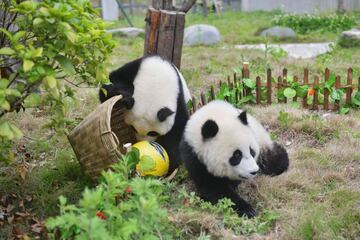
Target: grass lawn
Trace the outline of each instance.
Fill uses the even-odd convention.
[[[188,193],[194,190],[192,185],[186,178],[186,171],[180,171],[170,189],[174,196],[180,195],[168,209],[169,217],[179,231],[178,236],[183,239],[231,239],[235,233],[240,238],[257,239],[357,239],[360,235],[360,110],[353,110],[345,116],[334,113],[316,112],[291,108],[290,106],[277,104],[269,107],[248,105],[244,107],[262,122],[269,130],[275,139],[286,146],[290,156],[290,170],[284,174],[273,178],[261,176],[240,186],[239,192],[256,207],[260,216],[252,220],[245,220],[231,216],[226,216],[235,220],[230,224],[223,224],[223,216],[213,207],[209,207],[196,200],[195,196],[181,193],[183,188]],[[9,115],[21,128],[25,137],[14,145],[16,160],[8,166],[0,163],[0,209],[4,202],[14,206],[14,211],[25,211],[41,220],[58,214],[58,196],[63,195],[72,203],[77,202],[85,186],[92,187],[88,178],[84,176],[64,133],[55,135],[41,126],[47,122],[51,109],[30,109],[23,113]],[[281,73],[282,68],[286,67],[291,75],[301,75],[303,68],[308,67],[311,73],[322,76],[324,68],[328,67],[345,79],[347,67],[352,67],[354,71],[354,79],[360,78],[360,48],[346,49],[335,47],[332,52],[313,59],[300,60],[287,57],[278,58],[258,50],[242,50],[233,48],[234,44],[249,43],[279,42],[281,39],[264,39],[255,35],[258,30],[271,26],[271,20],[276,13],[257,12],[253,14],[230,12],[220,16],[210,15],[208,19],[204,19],[199,15],[188,15],[187,24],[205,23],[217,26],[224,38],[218,46],[183,47],[182,71],[194,96],[198,96],[200,92],[237,71],[245,61],[250,63],[251,77],[257,75],[264,76],[267,68],[272,68],[276,76]],[[97,88],[84,89],[77,89],[80,101],[71,102],[71,110],[66,114],[75,121],[68,126],[69,131],[98,105]],[[143,55],[143,38],[131,39],[118,38],[119,45],[113,52],[110,68],[114,68]],[[297,41],[306,42],[336,41],[338,34],[330,33],[322,34],[316,33],[297,37]],[[0,239],[6,239],[14,230],[6,222],[0,229]],[[133,17],[132,20],[137,27],[143,27],[143,17]],[[181,203],[184,198],[195,200],[188,206]],[[119,21],[112,27],[125,26],[125,21]],[[22,230],[29,228],[16,218]]]

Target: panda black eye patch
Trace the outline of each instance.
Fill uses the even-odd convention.
[[[232,156],[229,160],[230,165],[234,166],[238,165],[241,161],[242,157],[242,152],[240,150],[236,150],[236,152],[235,150]]]
[[[256,154],[254,150],[250,147],[250,153],[252,157],[255,157]]]
[[[159,133],[154,131],[151,131],[146,134],[151,137],[155,137],[161,135]]]

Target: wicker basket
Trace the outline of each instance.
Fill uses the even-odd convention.
[[[115,96],[100,105],[81,122],[78,126],[74,128],[68,136],[69,141],[83,169],[92,179],[96,181],[100,175],[102,170],[109,168],[110,165],[118,160],[121,155],[125,153],[125,149],[123,149],[123,144],[128,143],[134,143],[136,138],[134,132],[124,121],[124,114],[125,108],[121,103],[122,96]]]

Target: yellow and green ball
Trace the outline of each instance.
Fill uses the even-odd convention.
[[[140,161],[136,166],[136,171],[140,173],[143,176],[147,175],[158,176],[163,176],[168,173],[169,165],[169,158],[167,153],[163,147],[159,144],[155,142],[151,141],[142,141],[131,146],[139,150],[139,157]]]

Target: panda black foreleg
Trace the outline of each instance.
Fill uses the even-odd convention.
[[[285,148],[280,145],[279,144],[274,142],[272,149],[266,149],[261,151],[259,156],[258,163],[262,173],[266,175],[274,176],[279,175],[286,171],[288,169],[289,165],[289,160],[288,155]]]
[[[202,198],[207,201],[211,202],[212,204],[216,204],[219,200],[223,198],[228,198],[235,204],[232,206],[239,216],[246,216],[250,218],[255,216],[256,212],[250,204],[238,195],[236,191],[229,185],[224,185],[223,184],[216,186],[217,185],[203,186],[197,185],[198,191],[199,191]]]

